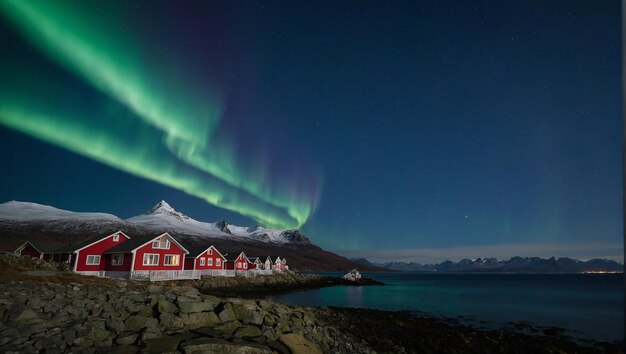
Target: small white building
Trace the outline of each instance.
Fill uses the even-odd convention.
[[[360,280],[362,277],[360,273],[357,269],[354,269],[350,271],[350,272],[343,276],[343,279],[349,280],[353,281]]]

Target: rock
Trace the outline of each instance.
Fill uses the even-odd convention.
[[[279,341],[286,345],[293,354],[322,354],[319,348],[318,348],[311,342],[302,336],[294,333],[280,335]]]
[[[163,335],[162,331],[157,327],[148,327],[142,332],[141,336],[141,340],[144,341],[151,339],[158,338],[162,337]]]
[[[220,299],[214,296],[210,295],[203,295],[201,296],[204,301],[210,303],[213,309],[219,305],[221,301],[220,300]]]
[[[185,296],[190,298],[199,297],[200,293],[199,292],[196,288],[189,286],[181,286],[174,288],[170,291],[174,294],[178,296]]]
[[[179,305],[180,311],[184,313],[193,313],[207,311],[212,311],[214,307],[211,302],[180,302]]]
[[[74,340],[72,344],[75,346],[82,347],[90,347],[94,345],[94,343],[92,340],[85,337],[79,337]]]
[[[115,341],[117,344],[124,345],[128,345],[133,344],[137,341],[138,335],[138,333],[130,332],[125,332],[118,335],[118,336]]]
[[[263,323],[263,315],[260,310],[254,304],[246,303],[241,304],[233,304],[232,306],[236,319],[246,324],[254,324],[259,325]]]
[[[191,329],[199,328],[199,327],[215,325],[221,322],[215,313],[211,312],[199,312],[197,313],[181,314],[180,317],[185,325],[187,327]]]
[[[163,286],[155,285],[149,285],[147,289],[148,292],[153,293],[161,293],[163,289]]]
[[[275,318],[271,315],[267,314],[269,315],[264,316],[263,323],[265,325],[269,326],[273,326],[276,322]]]
[[[214,338],[222,337],[221,333],[217,331],[216,327],[204,326],[206,327],[201,327],[194,330],[192,332],[203,337],[207,337]]]
[[[118,334],[126,330],[126,325],[121,320],[117,319],[107,319],[106,322],[106,328]]]
[[[219,313],[219,317],[222,322],[225,322],[237,320],[231,304],[230,303],[226,303],[223,307],[222,311]]]
[[[29,308],[24,308],[14,319],[15,322],[19,324],[32,322],[40,319],[39,315],[36,312]]]
[[[159,321],[160,325],[169,329],[180,329],[184,328],[185,324],[182,318],[171,313],[164,313],[159,317]]]
[[[164,336],[159,338],[147,339],[145,342],[145,346],[141,353],[177,353],[179,343],[181,342],[181,339],[176,337],[170,336]]]
[[[147,305],[146,305],[139,310],[137,314],[140,316],[147,317],[152,317],[153,315],[153,309],[151,306]]]
[[[246,325],[236,330],[235,334],[234,332],[234,337],[238,338],[253,337],[257,337],[262,335],[261,331],[257,326],[251,325]]]
[[[160,314],[167,313],[174,313],[178,311],[178,310],[177,306],[173,303],[167,300],[168,299],[164,296],[160,296],[158,301],[157,303],[157,307]]]
[[[91,340],[95,343],[98,344],[107,340],[111,338],[112,336],[110,332],[104,329],[98,327],[92,326],[89,331],[85,337]]]
[[[240,322],[235,320],[236,321],[229,321],[215,327],[215,329],[221,332],[227,336],[228,337],[232,336],[235,331],[240,327],[243,325]]]
[[[136,331],[148,327],[158,327],[158,321],[154,318],[149,318],[141,316],[134,315],[128,317],[124,323],[127,329],[132,331]]]
[[[195,354],[208,353],[239,354],[268,354],[273,353],[269,347],[254,343],[236,343],[238,344],[231,343],[222,339],[208,338],[199,338],[194,340],[185,342],[181,345],[185,354],[197,353]]]
[[[267,344],[272,350],[280,354],[291,354],[291,352],[288,347],[279,341],[273,340],[268,340]]]

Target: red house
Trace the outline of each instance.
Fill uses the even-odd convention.
[[[156,236],[135,237],[124,243],[109,249],[105,252],[105,256],[108,260],[107,275],[110,272],[118,272],[117,274],[111,273],[112,276],[123,277],[128,276],[133,279],[149,278],[153,279],[151,275],[151,271],[184,271],[184,258],[189,252],[167,232]]]
[[[207,270],[220,270],[225,269],[225,263],[226,259],[212,244],[210,247],[206,248],[199,247],[190,249],[190,253],[185,257],[185,270],[196,270],[200,271]]]
[[[226,269],[244,271],[253,268],[252,264],[243,251],[237,256],[231,255],[226,254]]]
[[[96,236],[75,244],[65,246],[52,252],[51,259],[60,262],[67,262],[71,264],[74,272],[86,275],[98,275],[107,270],[106,263],[104,257],[104,251],[122,244],[131,238],[121,231],[119,231],[106,236]]]
[[[40,242],[36,242],[26,241],[13,252],[24,257],[33,258],[37,258],[46,259],[50,258],[51,254],[53,253],[54,247],[50,245],[44,244]]]

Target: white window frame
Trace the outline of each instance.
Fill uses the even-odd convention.
[[[243,263],[243,267],[244,269],[248,269],[248,263],[244,261]]]
[[[160,258],[158,257],[161,255],[157,254],[149,253],[144,253],[143,257],[143,261],[142,265],[145,266],[158,266]],[[150,256],[155,256],[156,262],[157,263],[150,263],[146,261],[152,257]]]
[[[209,266],[213,266],[213,258],[207,258],[207,265]]]
[[[200,266],[205,266],[205,259],[206,258],[202,257],[200,259]]]
[[[119,234],[115,234],[113,237],[113,242],[119,242]]]
[[[155,249],[170,249],[170,245],[171,245],[170,241],[166,238],[161,238],[161,239],[153,241],[152,244],[152,248]],[[165,242],[165,243],[164,247],[161,247],[161,245],[164,240]]]
[[[120,253],[116,254],[112,254],[111,257],[111,265],[114,266],[119,266],[123,265],[124,261],[124,254]],[[118,256],[120,261],[121,262],[115,262],[115,260]]]
[[[180,255],[176,254],[167,254],[165,255],[164,256],[164,266],[179,266],[180,264]],[[173,264],[168,264],[167,261],[168,257],[171,257],[172,260],[176,259],[177,261],[177,263],[176,264],[172,263]]]
[[[86,265],[99,265],[100,263],[100,255],[87,255],[86,258]],[[92,262],[89,261],[90,257],[93,257]],[[96,261],[97,259],[97,263]]]
[[[237,264],[236,268],[242,268],[242,267],[241,263],[243,262],[237,262]]]
[[[221,266],[221,259],[217,258],[219,259],[216,259],[216,266]]]

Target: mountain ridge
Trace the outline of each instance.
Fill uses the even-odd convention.
[[[493,273],[572,273],[595,272],[624,272],[624,265],[612,260],[602,259],[592,259],[584,261],[566,257],[555,258],[525,257],[516,256],[506,260],[499,260],[493,257],[478,258],[474,260],[470,259],[463,259],[457,262],[447,260],[443,262],[434,264],[423,264],[412,262],[398,262],[372,263],[363,258],[351,259],[353,262],[361,264],[369,264],[391,270],[406,272],[470,272]]]
[[[287,259],[291,269],[314,272],[321,271],[347,271],[358,265],[341,256],[325,250],[311,243],[310,239],[296,230],[280,230],[258,227],[251,231],[246,227],[232,226],[233,232],[225,232],[221,230],[230,226],[227,222],[208,223],[196,220],[176,210],[163,200],[143,214],[132,217],[125,220],[111,214],[73,212],[35,203],[12,201],[0,204],[0,249],[12,251],[25,241],[37,241],[60,246],[78,242],[93,236],[110,234],[120,230],[132,237],[146,235],[154,235],[167,232],[178,239],[183,245],[191,247],[207,247],[214,244],[222,253],[246,251],[249,256],[281,255]],[[389,271],[375,266],[359,267],[364,271]]]

